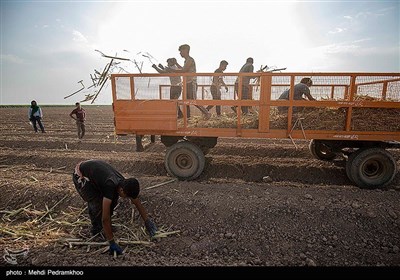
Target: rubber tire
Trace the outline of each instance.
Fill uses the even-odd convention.
[[[211,148],[204,146],[202,146],[201,149],[204,155],[206,155],[210,152]]]
[[[345,168],[346,174],[349,179],[353,184],[355,183],[353,177],[352,179],[351,167],[353,163],[352,163],[354,159],[362,150],[363,149],[358,149],[357,151],[353,152],[352,153],[348,155],[348,157]]]
[[[167,148],[180,141],[182,141],[183,137],[179,136],[163,136],[163,134],[160,138],[162,143],[163,143]]]
[[[165,166],[167,171],[170,175],[175,177],[181,180],[194,180],[200,176],[204,169],[205,163],[205,159],[204,154],[200,148],[196,145],[187,141],[182,141],[173,145],[168,148],[165,157]]]
[[[351,178],[355,184],[361,188],[367,188],[372,189],[386,186],[392,181],[395,176],[397,172],[397,164],[392,155],[383,148],[368,148],[364,149],[361,149],[356,152],[350,162],[349,169],[351,176]]]
[[[193,143],[198,146],[199,146],[202,151],[203,151],[204,155],[206,155],[210,152],[211,148],[215,147],[217,143],[218,138],[216,137],[193,137],[189,136],[187,137],[186,137],[189,142]]]
[[[334,159],[337,155],[337,154],[331,151],[323,151],[322,148],[326,146],[318,140],[312,139],[309,144],[309,149],[312,155],[316,158],[320,160],[322,160],[329,161]]]

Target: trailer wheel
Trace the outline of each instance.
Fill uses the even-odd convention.
[[[166,136],[162,135],[161,137],[161,141],[166,147],[170,147],[171,146],[179,141],[180,141],[184,138],[181,136]]]
[[[336,153],[332,151],[331,147],[323,142],[318,140],[312,139],[309,145],[309,149],[312,155],[316,158],[322,160],[328,160],[326,161],[332,160],[336,157]]]
[[[361,150],[361,149],[358,150],[348,155],[348,158],[345,167],[346,174],[349,179],[352,182],[350,183],[354,183],[354,179],[352,178],[351,167],[353,163],[352,163],[355,157]]]
[[[382,187],[389,184],[393,179],[396,174],[397,170],[396,162],[391,154],[382,148],[369,148],[365,149],[361,149],[355,152],[348,163],[349,167],[346,166],[346,171],[350,174],[349,178],[358,186],[361,188],[375,188]]]
[[[204,154],[205,155],[209,153],[210,149],[216,146],[218,137],[199,137],[187,136],[186,139],[191,142],[197,145],[201,149]]]
[[[201,148],[201,149],[204,155],[206,155],[210,152],[210,148],[204,146],[202,147]]]
[[[168,148],[165,157],[165,166],[168,173],[172,176],[176,177],[180,180],[193,180],[197,178],[203,172],[205,164],[205,158],[203,153],[201,149],[196,145],[187,141],[183,141],[175,144]]]

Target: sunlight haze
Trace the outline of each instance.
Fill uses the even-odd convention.
[[[109,55],[139,60],[143,63],[143,73],[155,73],[150,61],[137,53],[150,53],[154,58],[152,62],[166,64],[166,58],[175,57],[182,66],[183,60],[178,51],[179,44],[191,45],[191,56],[196,60],[197,72],[207,73],[214,72],[221,60],[227,60],[229,64],[225,72],[238,72],[248,57],[253,57],[255,69],[265,66],[287,67],[286,72],[400,72],[400,40],[399,1],[201,1],[83,1],[1,1],[1,89],[0,104],[29,104],[33,98],[40,104],[72,104],[83,99],[87,91],[83,91],[72,98],[64,99],[64,97],[80,88],[80,79],[87,86],[91,85],[90,75],[97,69],[100,73],[109,60],[101,56],[97,50]],[[111,104],[112,100],[109,83],[106,89],[101,92],[95,104]],[[133,62],[124,62],[120,65],[130,73],[139,73]]]

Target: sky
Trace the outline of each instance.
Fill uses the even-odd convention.
[[[265,66],[281,68],[286,67],[288,72],[400,72],[400,1],[234,1],[208,1],[200,0],[168,1],[36,1],[0,0],[1,89],[0,105],[23,104],[29,105],[31,100],[36,100],[39,105],[52,104],[73,104],[84,99],[86,95],[94,93],[94,89],[86,89],[92,84],[90,76],[96,70],[101,72],[110,59],[101,56],[97,49],[108,55],[116,55],[138,61],[142,66],[142,73],[156,73],[151,66],[152,62],[165,64],[168,57],[175,57],[182,66],[183,58],[179,56],[178,47],[188,43],[191,47],[190,55],[196,60],[197,72],[206,73],[214,72],[221,60],[227,60],[229,64],[225,72],[238,72],[248,57],[253,57],[255,69]],[[94,104],[112,104],[111,85],[107,83],[106,88],[101,91]],[[139,73],[133,62],[124,62],[119,65],[127,72]],[[69,98],[63,98],[82,88],[81,79],[85,89]],[[150,60],[141,54],[149,54],[154,58]]]

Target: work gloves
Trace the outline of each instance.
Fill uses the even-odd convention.
[[[158,64],[158,67],[162,70],[164,70],[165,69],[163,65],[162,64]],[[156,64],[152,64],[152,67],[156,69],[157,69],[157,65]]]
[[[109,249],[110,254],[113,255],[115,251],[117,255],[121,255],[123,252],[123,251],[119,246],[114,240],[110,240],[112,241],[109,241],[110,246]]]
[[[156,233],[158,229],[157,228],[153,221],[149,218],[148,217],[145,221],[145,225],[146,229],[148,232],[151,238],[152,237],[156,234]]]

